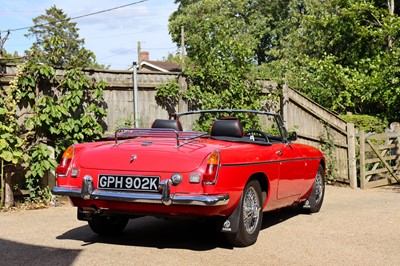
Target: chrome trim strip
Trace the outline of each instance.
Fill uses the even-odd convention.
[[[86,193],[84,199],[97,200],[107,200],[128,202],[135,203],[143,203],[162,204],[162,194],[154,193],[120,192],[122,191],[109,191],[94,189],[90,195],[90,198]],[[187,194],[178,193],[169,195],[172,201],[171,205],[183,205],[206,206],[221,206],[229,204],[229,195],[227,194],[208,195],[200,194]],[[76,187],[65,187],[55,186],[51,192],[55,195],[60,195],[72,197],[82,198],[82,192],[80,188]]]

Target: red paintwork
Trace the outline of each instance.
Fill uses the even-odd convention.
[[[167,206],[162,204],[132,203],[101,200],[84,200],[78,197],[71,198],[74,205],[80,207],[96,207],[113,211],[121,211],[133,214],[165,215],[226,216],[231,214],[239,202],[243,190],[250,177],[255,176],[265,180],[267,196],[263,206],[264,211],[272,210],[301,202],[309,196],[318,167],[324,160],[321,152],[315,148],[305,145],[293,143],[289,145],[278,143],[267,146],[245,143],[230,142],[206,138],[200,138],[176,149],[176,141],[170,138],[151,138],[121,139],[116,147],[112,141],[79,144],[75,144],[75,152],[70,169],[66,177],[57,177],[57,187],[81,187],[82,179],[87,174],[96,177],[100,174],[155,176],[160,176],[161,180],[169,179],[173,173],[180,173],[183,177],[183,182],[177,186],[171,186],[171,194],[178,193],[215,194],[228,193],[230,198],[229,203],[222,206],[196,206],[174,205]],[[216,150],[220,151],[220,166],[217,181],[215,185],[189,184],[189,173],[204,173],[209,154]],[[79,177],[71,177],[71,168],[79,169]],[[133,163],[129,162],[133,152],[137,155],[137,159]],[[97,189],[97,177],[93,179],[94,185]],[[141,145],[145,142],[154,142],[148,146]]]

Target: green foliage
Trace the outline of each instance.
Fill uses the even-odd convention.
[[[81,67],[98,67],[93,53],[83,48],[84,41],[78,37],[78,29],[62,11],[53,6],[45,14],[33,19],[35,26],[31,28],[29,36],[36,38],[31,50],[27,52],[28,60],[22,65],[18,66],[18,71],[15,78],[5,90],[1,89],[0,110],[0,160],[8,164],[21,164],[27,169],[26,184],[30,192],[31,200],[48,198],[49,193],[44,190],[41,184],[41,180],[48,171],[52,171],[57,166],[57,159],[66,148],[73,143],[96,140],[100,138],[104,131],[102,118],[106,115],[103,100],[103,89],[107,85],[103,82],[95,82],[82,72]],[[61,67],[66,71],[55,70]],[[18,106],[22,112],[16,112]]]
[[[342,114],[349,112],[388,118],[389,121],[398,120],[400,109],[399,93],[400,89],[400,52],[397,40],[400,36],[400,19],[398,14],[389,14],[387,6],[379,4],[374,1],[358,1],[336,0],[325,1],[313,0],[304,1],[289,1],[286,10],[281,12],[286,19],[281,21],[280,25],[284,28],[285,35],[278,46],[273,46],[269,52],[276,58],[261,68],[265,76],[279,81],[283,76],[290,86],[301,91],[325,107]]]
[[[1,93],[0,102],[0,159],[8,163],[17,164],[22,160],[23,154],[23,140],[18,136],[19,130],[15,109],[16,105],[16,101],[10,94],[11,87],[7,87],[5,88],[1,88],[0,93]]]
[[[0,170],[1,188],[1,201],[0,208],[3,207],[5,195],[4,196],[5,188],[5,181],[4,170],[5,166],[12,164],[17,164],[21,162],[24,158],[24,151],[23,149],[24,141],[19,135],[19,128],[16,115],[16,103],[15,99],[10,95],[11,87],[5,87],[0,90],[0,150],[0,157],[1,165]]]
[[[181,64],[181,57],[180,53],[172,54],[174,53],[168,53],[168,56],[167,57],[163,57],[163,60],[161,61],[168,62],[172,62],[177,64]],[[187,60],[187,58],[184,59]]]
[[[175,107],[177,106],[180,96],[181,96],[179,88],[179,84],[174,80],[170,81],[170,82],[160,85],[156,87],[156,93],[155,98],[158,105],[162,107],[168,111],[168,113],[174,113],[176,112]]]
[[[179,3],[178,10],[173,13],[170,18],[170,30],[173,41],[179,45],[181,37],[180,27],[179,23],[174,26],[175,22],[185,17],[186,22],[181,24],[185,27],[185,44],[192,33],[197,33],[192,28],[202,24],[210,24],[206,32],[201,25],[200,35],[196,37],[200,42],[202,38],[201,34],[207,34],[216,38],[215,45],[220,41],[218,32],[223,27],[231,27],[234,34],[239,33],[241,29],[234,26],[240,22],[246,27],[246,31],[250,39],[243,38],[242,46],[252,50],[251,58],[259,65],[264,62],[268,62],[275,59],[275,55],[270,52],[272,48],[280,45],[280,41],[284,37],[287,30],[284,26],[288,16],[290,0],[262,0],[242,1],[238,0],[212,1],[207,2],[196,0],[178,0],[174,2]],[[233,43],[240,40],[235,35],[226,36]],[[199,5],[206,7],[194,12],[186,12],[190,9],[198,9]],[[190,50],[192,49],[190,41],[186,48]],[[190,24],[191,19],[196,22],[196,25]],[[216,16],[220,18],[217,22],[214,18]],[[187,51],[190,57],[194,53]],[[201,56],[207,53],[205,50]],[[215,49],[210,46],[210,50]],[[219,48],[215,47],[216,51]]]
[[[27,186],[30,191],[32,197],[41,193],[40,181],[46,172],[54,168],[57,164],[56,158],[70,145],[74,143],[99,139],[104,131],[102,124],[102,118],[107,114],[103,107],[103,90],[105,83],[94,83],[80,69],[69,69],[60,78],[56,74],[55,69],[48,65],[36,63],[36,59],[22,67],[17,79],[16,85],[13,89],[13,94],[21,106],[26,105],[30,107],[30,114],[23,119],[25,128],[24,136],[26,136],[28,160]]]
[[[243,1],[211,0],[182,2],[177,12],[172,15],[170,19],[169,28],[174,40],[179,43],[181,26],[185,26],[185,41],[187,54],[191,60],[191,67],[186,69],[185,74],[188,85],[188,89],[182,93],[182,98],[188,102],[192,109],[262,109],[266,101],[261,95],[261,90],[254,77],[250,73],[255,69],[254,58],[254,52],[259,42],[252,34],[251,29],[253,24],[245,14],[249,4]],[[204,122],[209,119],[204,118]]]
[[[320,148],[324,155],[326,160],[326,173],[327,181],[328,183],[337,181],[336,180],[337,166],[337,161],[335,153],[336,147],[335,149],[334,136],[330,127],[326,124],[324,124],[324,129],[320,134],[319,136],[320,140]]]
[[[329,0],[325,1],[317,0],[256,0],[252,1],[224,0],[213,1],[177,0],[179,7],[170,17],[169,29],[173,40],[179,45],[181,37],[180,27],[184,25],[186,51],[195,66],[186,73],[191,86],[184,96],[198,107],[206,105],[217,107],[241,104],[230,99],[243,99],[236,89],[240,87],[250,90],[246,80],[251,72],[259,78],[274,80],[280,83],[286,82],[289,86],[298,90],[328,109],[343,114],[349,112],[387,118],[390,121],[398,121],[400,112],[400,49],[399,45],[400,31],[399,3],[395,0],[394,13],[390,11],[386,2],[369,0]],[[217,90],[223,97],[214,97],[213,91]]]
[[[41,180],[47,172],[53,170],[57,164],[57,159],[66,148],[73,143],[96,140],[100,138],[104,131],[102,118],[107,114],[103,107],[103,89],[107,85],[103,82],[95,83],[79,69],[71,67],[67,70],[62,72],[55,70],[53,66],[44,63],[49,56],[39,51],[32,50],[28,62],[20,66],[16,77],[6,94],[8,98],[13,99],[13,111],[14,117],[16,104],[22,109],[26,107],[29,113],[25,113],[18,117],[23,126],[19,127],[15,120],[15,128],[13,132],[8,134],[4,133],[0,143],[4,142],[3,137],[12,144],[10,135],[23,137],[24,145],[24,164],[28,169],[26,177],[26,183],[29,190],[31,199],[44,197],[48,194],[42,192]],[[18,158],[22,158],[22,152],[14,147],[12,151]],[[5,158],[10,160],[10,151],[4,150]],[[63,43],[53,42],[57,47],[61,49]],[[5,113],[2,108],[0,113]],[[76,60],[71,57],[71,61]]]
[[[50,171],[57,167],[57,162],[52,156],[52,151],[45,145],[39,143],[31,148],[28,152],[29,157],[28,162],[28,169],[26,183],[28,189],[30,193],[30,198],[33,199],[39,196],[42,192],[41,180],[49,170]]]
[[[341,115],[339,116],[347,122],[352,123],[356,126],[355,127],[366,132],[373,132],[380,133],[384,132],[388,125],[387,121],[383,121],[379,118],[367,115],[360,115],[348,114],[346,115]]]
[[[72,143],[96,139],[100,137],[103,132],[101,119],[107,114],[103,108],[103,89],[105,86],[105,82],[94,83],[80,69],[71,69],[67,71],[59,79],[56,75],[56,71],[50,66],[33,62],[29,62],[21,69],[22,73],[18,81],[18,88],[14,91],[16,98],[22,103],[28,103],[31,108],[32,115],[25,119],[25,125],[31,137],[39,141],[43,140],[56,148],[56,153],[59,154],[68,146]],[[49,80],[53,82],[53,89],[48,86]]]

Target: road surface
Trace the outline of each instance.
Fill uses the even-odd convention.
[[[324,205],[319,213],[310,215],[301,214],[291,208],[264,214],[263,226],[256,244],[246,248],[233,248],[226,245],[222,235],[214,232],[203,223],[191,221],[176,221],[145,217],[130,221],[123,234],[119,236],[106,238],[95,235],[85,223],[76,219],[76,209],[67,204],[62,206],[39,210],[24,210],[0,212],[0,265],[171,265],[342,265],[400,265],[400,187],[381,188],[363,191],[340,187],[327,186]]]

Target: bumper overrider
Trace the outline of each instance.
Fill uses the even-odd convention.
[[[94,189],[93,180],[91,176],[87,175],[82,179],[82,188],[74,187],[67,187],[55,186],[51,192],[55,195],[60,195],[72,197],[80,197],[86,200],[105,200],[138,203],[162,203],[165,205],[184,205],[207,206],[220,206],[227,205],[229,201],[229,195],[227,194],[208,195],[200,194],[186,194],[180,193],[170,194],[170,187],[172,183],[170,179],[161,181],[159,187],[160,193],[151,193],[131,192],[104,190]]]

